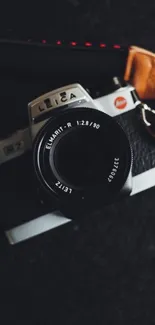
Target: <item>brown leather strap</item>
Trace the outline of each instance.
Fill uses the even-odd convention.
[[[141,48],[135,46],[131,46],[128,56],[127,61],[124,77],[125,80],[130,82],[136,89],[138,94],[141,99],[155,99],[155,54],[151,52]]]

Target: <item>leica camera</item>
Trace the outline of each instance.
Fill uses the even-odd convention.
[[[97,209],[101,209],[106,205],[111,203],[120,198],[140,191],[143,185],[137,185],[137,189],[135,189],[134,179],[138,176],[143,174],[147,171],[154,170],[155,160],[155,156],[154,143],[149,140],[140,128],[141,124],[137,116],[145,116],[146,123],[146,114],[141,114],[147,107],[139,99],[134,88],[129,84],[121,84],[119,78],[114,77],[112,81],[112,87],[106,95],[93,99],[88,92],[79,84],[73,84],[54,90],[35,99],[28,104],[29,126],[27,129],[19,130],[9,137],[0,141],[0,164],[7,164],[8,169],[11,161],[17,161],[21,156],[25,157],[24,170],[31,185],[31,177],[29,172],[29,168],[25,169],[27,153],[29,155],[34,177],[34,186],[38,192],[38,200],[42,200],[51,212],[53,207],[62,212],[65,217],[77,220],[84,218]]]

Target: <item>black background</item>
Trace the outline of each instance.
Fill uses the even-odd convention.
[[[0,320],[3,325],[12,322],[16,324],[117,324],[122,325],[155,324],[155,217],[154,188],[130,198],[125,199],[107,208],[93,216],[93,220],[79,228],[75,225],[69,224],[13,247],[9,245],[3,234],[4,229],[18,220],[22,221],[30,218],[29,210],[34,204],[33,196],[30,190],[26,201],[29,179],[25,177],[28,172],[25,167],[23,181],[25,189],[25,193],[15,187],[14,195],[12,185],[7,192],[3,185],[6,176],[8,184],[11,179],[11,171],[6,175],[1,176],[1,213],[0,262],[0,291],[1,301]],[[154,41],[155,19],[155,1],[144,2],[138,1],[74,1],[58,1],[42,2],[42,4],[16,1],[1,3],[0,19],[1,37],[24,39],[28,37],[58,39],[102,40],[109,43],[140,44],[151,49],[155,49]],[[28,101],[54,86],[60,86],[67,82],[80,81],[87,86],[106,84],[104,77],[114,69],[122,75],[125,62],[122,52],[112,54],[107,62],[107,57],[89,52],[84,60],[84,54],[74,54],[70,59],[70,52],[66,52],[65,59],[59,50],[59,56],[44,48],[40,49],[17,46],[7,46],[2,43],[0,48],[1,94],[1,135],[12,131],[20,125],[25,126],[27,122],[26,106]],[[80,73],[79,65],[82,69],[87,61],[87,68]],[[68,63],[72,64],[74,60],[74,68],[67,69]]]
[[[106,42],[116,42],[134,44],[142,44],[145,46],[151,44],[154,48],[154,38],[153,36],[155,28],[154,16],[155,10],[155,4],[153,0],[149,0],[149,3],[138,0],[127,1],[117,0],[96,0],[64,0],[37,2],[28,0],[23,2],[15,0],[17,1],[1,1],[1,15],[0,19],[1,33],[4,35],[7,31],[10,32],[10,37],[35,37],[69,39],[103,40]]]

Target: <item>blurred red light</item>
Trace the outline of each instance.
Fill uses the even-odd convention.
[[[77,42],[71,42],[72,47],[73,46],[76,46],[77,44]]]
[[[92,46],[92,43],[88,42],[85,42],[85,46],[90,47]]]
[[[122,48],[121,47],[120,45],[113,45],[113,48],[118,49]]]
[[[59,39],[56,43],[57,45],[61,45],[62,43]]]
[[[42,44],[46,44],[47,42],[44,38],[42,41]]]
[[[100,43],[100,48],[105,48],[106,46],[106,44]]]

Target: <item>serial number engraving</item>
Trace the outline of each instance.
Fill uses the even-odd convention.
[[[87,126],[92,127],[98,129],[100,128],[100,124],[98,124],[92,121],[84,120],[80,120],[82,121],[77,120],[77,125],[80,126]]]
[[[120,159],[118,158],[114,158],[114,161],[112,170],[109,176],[108,177],[108,181],[110,184],[113,180],[117,172],[119,167]]]
[[[67,193],[70,194],[72,193],[72,189],[65,186],[59,181],[58,180],[55,184],[58,188]]]

